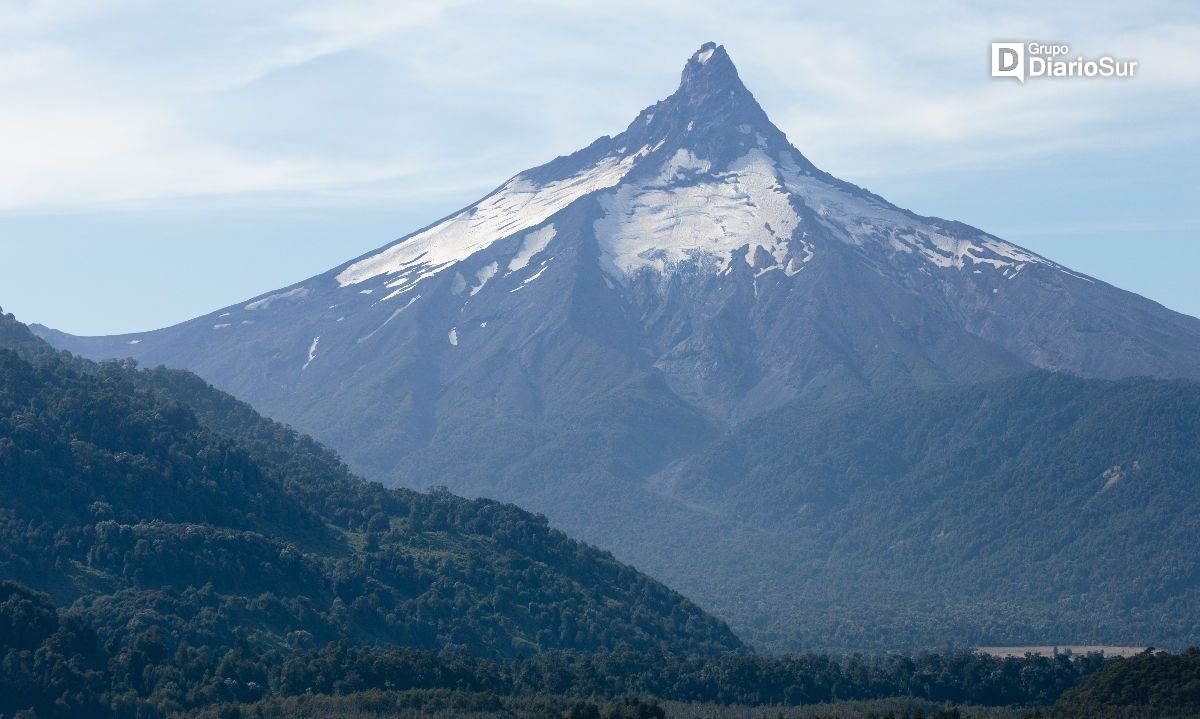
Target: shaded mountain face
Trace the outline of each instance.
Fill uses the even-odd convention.
[[[335,454],[270,420],[187,372],[162,369],[141,371],[125,363],[97,364],[54,353],[9,316],[0,315],[0,576],[43,590],[82,612],[112,646],[125,646],[149,635],[168,655],[183,643],[215,654],[243,645],[260,650],[309,648],[334,641],[435,650],[466,648],[486,657],[518,656],[548,649],[674,648],[686,652],[718,652],[741,647],[727,627],[678,594],[595,548],[583,545],[548,527],[545,518],[487,500],[467,500],[442,491],[426,494],[369,483],[350,474]]]
[[[472,206],[322,275],[170,328],[119,337],[80,338],[38,328],[49,342],[93,358],[124,357],[193,370],[219,387],[328,443],[366,476],[401,485],[445,484],[455,491],[516,501],[645,568],[687,566],[703,550],[695,539],[721,537],[728,521],[662,477],[729,429],[790,402],[862,398],[891,388],[990,380],[1042,367],[1100,379],[1125,376],[1200,377],[1200,323],[958,222],[916,215],[817,169],[776,128],[741,82],[725,49],[709,43],[688,60],[677,92],[640,113],[622,133],[515,176]],[[695,595],[707,602],[728,588],[705,586]],[[792,569],[769,563],[760,568],[764,577]],[[744,603],[744,617],[766,610]]]

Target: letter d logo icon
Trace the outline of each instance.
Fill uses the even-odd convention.
[[[1023,84],[1025,81],[1025,48],[1023,43],[995,42],[991,44],[991,77],[1013,77]]]

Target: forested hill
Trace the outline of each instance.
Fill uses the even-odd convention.
[[[1057,703],[1051,716],[1058,719],[1153,719],[1190,718],[1200,716],[1200,649],[1193,648],[1177,655],[1149,651],[1137,656],[1114,661],[1098,673],[1067,691]]]
[[[671,590],[591,547],[575,542],[519,508],[484,500],[470,501],[439,491],[389,490],[351,475],[335,455],[186,373],[160,369],[146,371],[125,362],[93,363],[52,351],[10,315],[0,317],[0,575],[49,593],[61,604],[73,604],[113,647],[148,635],[165,647],[301,649],[335,640],[440,650],[459,646],[485,656],[522,655],[545,649],[660,649],[707,652],[737,649],[741,644],[726,626]]]
[[[1042,371],[980,385],[905,390],[843,405],[798,402],[744,425],[677,473],[671,491],[740,524],[724,538],[733,550],[764,543],[804,581],[764,588],[764,599],[795,608],[779,632],[801,632],[804,644],[854,646],[944,642],[961,645],[1017,645],[1050,643],[1111,644],[1180,648],[1200,641],[1200,452],[1200,384],[1187,380],[1090,380]],[[732,576],[708,573],[713,581],[736,581]],[[714,606],[728,617],[732,608]]]

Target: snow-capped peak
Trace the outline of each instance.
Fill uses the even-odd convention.
[[[697,171],[696,162],[718,163],[726,174],[716,182],[724,194],[738,191],[738,178],[746,178],[746,168],[733,169],[733,162],[748,156],[749,150],[767,147],[764,134],[781,136],[742,84],[724,47],[707,42],[687,61],[678,90],[671,97],[646,110],[618,138],[604,138],[588,149],[515,177],[476,204],[428,228],[349,265],[335,275],[340,287],[349,287],[385,276],[384,300],[406,293],[423,281],[508,238],[531,231],[581,197],[619,185],[635,167],[648,166],[642,177],[659,177],[666,173],[668,181],[679,180],[674,171]],[[775,214],[774,239],[763,243],[773,247],[795,222]],[[758,155],[751,165],[762,169],[766,160]],[[689,252],[689,248],[668,247],[668,252]],[[514,266],[524,264],[515,256],[506,262]],[[725,151],[736,151],[736,156],[724,157]],[[754,218],[746,216],[745,222],[754,224]],[[732,239],[716,243],[725,246]]]
[[[795,276],[820,253],[820,242],[831,240],[872,249],[878,259],[910,255],[942,269],[992,268],[1011,278],[1030,262],[1050,264],[1040,257],[971,228],[912,215],[863,190],[821,172],[791,146],[743,84],[724,46],[706,42],[685,64],[677,92],[643,111],[619,136],[600,139],[584,150],[515,176],[481,201],[438,223],[344,267],[335,275],[339,287],[350,287],[383,277],[383,287],[372,288],[382,302],[409,292],[424,281],[485,251],[491,256],[454,270],[453,294],[477,295],[494,276],[520,271],[557,236],[595,234],[604,271],[621,282],[643,271],[664,274],[686,268],[707,273],[729,273],[734,258],[742,257],[756,278],[776,269]],[[585,228],[567,228],[553,219],[557,214],[587,195],[596,195],[601,214]],[[507,256],[491,249],[508,239]]]

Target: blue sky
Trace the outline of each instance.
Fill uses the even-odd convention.
[[[309,276],[409,232],[476,199],[514,173],[623,129],[640,109],[672,92],[685,59],[706,39],[725,43],[749,88],[799,149],[822,168],[921,213],[963,220],[1072,267],[1199,316],[1197,228],[1200,224],[1200,8],[1193,2],[1093,3],[931,2],[920,8],[886,2],[798,3],[679,1],[532,2],[406,1],[164,3],[118,0],[104,2],[0,1],[0,305],[22,318],[78,333],[137,331],[168,325]],[[1067,42],[1084,54],[1111,53],[1140,60],[1140,76],[1128,81],[1049,81],[1025,84],[987,77],[987,47],[992,40]]]

